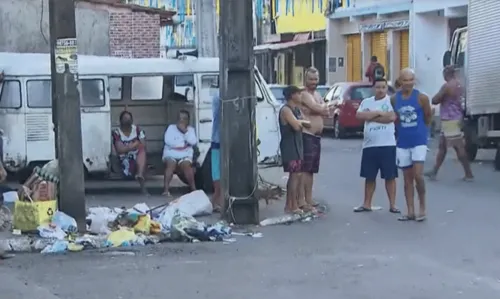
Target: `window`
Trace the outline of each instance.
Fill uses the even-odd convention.
[[[283,88],[279,87],[270,87],[270,89],[275,98],[280,102],[284,102],[285,100],[283,94]]]
[[[459,54],[461,53],[465,53],[465,52],[467,48],[467,43],[468,33],[467,31],[463,31],[461,34],[460,32],[458,44],[458,49],[457,53]]]
[[[329,89],[327,88],[329,87],[319,87],[318,86],[317,91],[321,96],[321,97],[325,97],[325,96]]]
[[[46,108],[51,107],[51,80],[29,80],[27,83],[27,93],[28,107],[35,108]]]
[[[80,103],[82,107],[99,107],[105,105],[104,90],[104,84],[103,80],[95,79],[83,79],[79,81],[78,88],[80,96]],[[52,98],[51,81],[49,80],[29,80],[27,83],[27,93],[28,107],[33,108],[47,108],[51,107]]]
[[[109,90],[110,100],[121,100],[123,95],[123,89],[122,91],[123,82],[123,78],[119,77],[110,77],[108,81],[109,83]]]
[[[356,87],[351,90],[351,97],[349,97],[353,100],[361,100],[374,96],[374,89],[371,87],[365,86],[367,87]]]
[[[202,89],[204,89],[209,88],[209,92],[212,97],[216,95],[219,91],[219,76],[217,75],[203,75],[201,79],[202,83]]]
[[[0,85],[0,108],[21,108],[21,85],[19,81],[15,80],[4,80]]]
[[[105,102],[104,93],[104,84],[102,80],[84,79],[79,81],[80,102],[82,107],[97,107],[104,106]]]
[[[256,97],[258,102],[262,102],[264,101],[264,97],[263,92],[260,87],[258,83],[257,85],[257,81],[255,81],[255,87]]]
[[[163,76],[152,76],[148,77],[132,77],[132,87],[131,96],[132,100],[161,100],[163,92]]]
[[[194,76],[192,75],[177,75],[179,76],[175,76],[175,84],[176,86],[189,87],[194,85]]]
[[[334,90],[333,95],[333,99],[335,99],[341,97],[342,92],[342,88],[339,86]]]
[[[333,99],[333,95],[335,92],[337,87],[335,87],[337,86],[333,87],[326,93],[325,97],[325,101],[329,102],[330,101]]]

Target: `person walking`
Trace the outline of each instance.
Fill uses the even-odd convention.
[[[411,220],[424,221],[426,218],[426,192],[423,171],[424,164],[427,152],[428,131],[432,121],[432,110],[429,98],[418,90],[414,88],[415,78],[415,72],[411,69],[407,68],[402,70],[400,79],[401,85],[401,90],[391,97],[391,102],[398,117],[397,128],[398,135],[396,145],[397,166],[403,170],[404,184],[404,189],[407,206],[407,214],[399,218],[400,221],[407,221]],[[419,212],[417,217],[414,206],[414,196],[415,186],[417,191],[419,199]]]
[[[360,176],[365,179],[365,185],[364,200],[362,205],[354,209],[354,212],[372,212],[372,201],[376,186],[376,179],[380,170],[381,178],[385,180],[385,186],[389,202],[389,211],[392,213],[400,213],[395,204],[396,198],[396,180],[398,173],[396,162],[396,150],[395,127],[394,122],[396,119],[396,115],[391,104],[390,98],[387,94],[388,85],[386,79],[382,78],[376,78],[374,82],[375,96],[363,100],[357,110],[356,117],[360,120],[364,121],[364,134]]]
[[[446,156],[448,146],[453,147],[460,162],[464,170],[465,175],[463,181],[473,181],[474,178],[465,148],[461,128],[463,117],[462,101],[463,89],[460,82],[456,77],[456,71],[453,66],[447,66],[443,71],[443,76],[445,81],[440,90],[432,99],[432,103],[436,105],[440,103],[441,132],[439,148],[434,168],[425,174],[431,179],[435,180],[439,170]]]

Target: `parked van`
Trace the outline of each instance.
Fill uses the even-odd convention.
[[[212,99],[218,89],[219,65],[218,58],[165,59],[159,58],[133,59],[79,55],[79,83],[82,122],[83,164],[87,174],[102,173],[110,174],[111,134],[112,129],[119,125],[119,114],[124,110],[130,111],[134,117],[134,122],[146,132],[148,164],[151,171],[158,174],[163,174],[162,152],[164,131],[169,124],[175,123],[179,110],[184,109],[191,112],[193,125],[197,133],[200,154],[197,161],[197,186],[207,188],[211,185],[210,170],[210,159],[206,159],[211,144],[212,116]],[[22,178],[35,166],[45,163],[55,157],[51,104],[50,55],[43,54],[0,53],[0,72],[4,70],[5,76],[0,86],[0,127],[3,131],[3,158],[5,167],[9,172],[16,173]],[[255,69],[255,80],[257,97],[256,120],[260,141],[258,162],[279,157],[279,129],[277,117],[279,104],[274,97],[257,69]]]

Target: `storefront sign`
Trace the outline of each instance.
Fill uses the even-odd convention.
[[[363,24],[359,25],[359,28],[360,32],[371,32],[388,30],[393,29],[405,29],[409,27],[409,20],[400,20],[396,21],[388,21],[379,23],[371,24]]]

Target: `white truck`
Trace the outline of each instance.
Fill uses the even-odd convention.
[[[488,1],[488,5],[484,5],[483,1],[469,1],[468,10],[468,26],[455,30],[449,49],[443,56],[443,66],[454,65],[460,69],[459,73],[465,87],[465,96],[463,101],[464,111],[464,119],[463,130],[465,137],[467,154],[471,161],[475,159],[479,148],[496,149],[494,165],[496,170],[500,170],[500,91],[499,87],[500,77],[500,35],[495,28],[499,28],[498,21],[500,17],[500,1]]]

